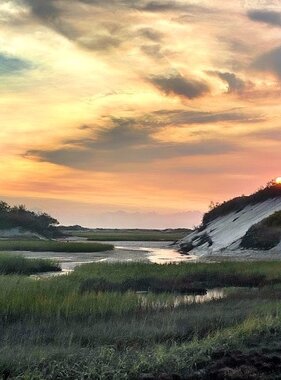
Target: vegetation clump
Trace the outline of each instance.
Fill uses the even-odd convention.
[[[27,210],[24,205],[10,207],[6,202],[0,201],[0,229],[22,228],[22,229],[34,232],[49,238],[63,236],[57,228],[57,226],[59,223],[57,220],[46,213],[39,213],[32,211]]]
[[[278,245],[281,240],[281,211],[279,211],[266,218],[260,222],[252,226],[247,232],[242,239],[241,243],[241,247],[247,249],[255,249],[268,250],[273,248]]]
[[[61,271],[61,267],[56,261],[45,259],[28,259],[22,256],[18,256],[10,254],[5,254],[1,253],[0,256],[0,275],[8,275],[12,274],[27,275],[46,272],[57,272]]]

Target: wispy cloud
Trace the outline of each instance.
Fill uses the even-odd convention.
[[[181,125],[216,123],[221,122],[228,122],[251,123],[257,123],[261,122],[265,120],[265,116],[261,114],[245,112],[246,111],[240,108],[217,112],[200,111],[180,110],[159,110],[154,112],[155,116],[160,118],[164,124]],[[157,122],[159,125],[159,120]]]

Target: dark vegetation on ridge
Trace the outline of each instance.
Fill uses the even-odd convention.
[[[52,238],[62,236],[61,232],[58,230],[57,226],[59,223],[57,220],[46,213],[39,213],[32,211],[27,210],[24,205],[10,207],[6,202],[0,201],[0,229],[21,228],[41,235],[48,238]]]
[[[266,200],[281,197],[281,184],[276,184],[273,180],[264,187],[260,189],[254,193],[248,196],[243,195],[221,203],[213,204],[209,207],[211,207],[210,211],[206,213],[203,217],[202,225],[205,226],[216,218],[227,215],[228,213],[241,211],[244,207],[266,201]]]

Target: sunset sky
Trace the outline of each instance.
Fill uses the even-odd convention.
[[[0,138],[1,198],[11,203],[23,203],[35,210],[45,210],[58,218],[63,224],[79,224],[95,227],[161,227],[191,226],[199,223],[201,213],[207,209],[210,201],[221,201],[243,193],[250,193],[281,173],[281,0],[198,1],[132,0],[0,0],[0,115],[1,121]]]

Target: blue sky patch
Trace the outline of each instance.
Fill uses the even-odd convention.
[[[0,54],[0,75],[14,75],[18,73],[26,70],[31,69],[31,64],[29,61],[18,58],[1,53]]]

